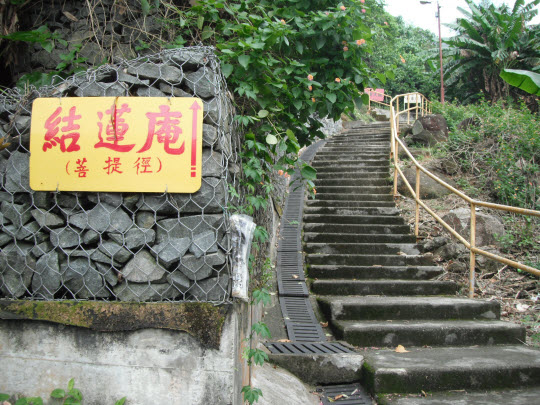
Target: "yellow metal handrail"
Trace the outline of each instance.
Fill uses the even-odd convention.
[[[512,267],[540,276],[540,270],[489,252],[476,247],[476,208],[480,206],[492,209],[532,216],[540,217],[540,211],[485,202],[473,199],[445,182],[422,166],[413,156],[399,136],[400,115],[407,113],[407,123],[410,123],[411,111],[415,112],[415,117],[422,116],[426,113],[431,113],[431,102],[420,93],[410,93],[402,95],[398,95],[391,99],[390,106],[391,148],[391,155],[394,165],[394,197],[398,196],[397,188],[398,174],[402,178],[407,188],[414,197],[416,203],[415,212],[415,236],[419,237],[419,208],[423,208],[438,222],[465,246],[470,252],[469,291],[469,298],[474,297],[476,253]],[[420,195],[420,177],[421,171],[429,177],[458,196],[470,205],[470,237],[469,242],[464,238],[422,201]],[[414,191],[399,166],[398,154],[400,146],[414,164],[416,168],[416,182]],[[411,100],[415,100],[415,105],[411,108]],[[400,102],[404,107],[400,112]]]

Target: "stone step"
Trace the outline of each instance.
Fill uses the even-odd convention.
[[[352,178],[364,178],[368,177],[371,179],[384,179],[388,181],[390,179],[390,175],[387,170],[381,168],[381,170],[373,171],[369,172],[363,169],[361,169],[355,172],[348,172],[344,173],[336,172],[317,172],[317,180],[333,180],[339,182],[346,179],[348,180]]]
[[[366,202],[378,202],[391,203],[394,208],[395,206],[394,200],[392,194],[387,193],[383,194],[373,194],[335,193],[323,193],[317,190],[316,200],[306,200],[311,202],[320,201],[343,201]]]
[[[338,224],[377,224],[382,225],[386,224],[391,225],[404,225],[404,219],[399,216],[386,216],[364,215],[350,215],[346,216],[340,215],[327,215],[305,214],[304,217],[304,223],[315,223]]]
[[[349,150],[349,152],[318,153],[312,162],[338,161],[343,160],[366,160],[364,159],[373,160],[389,160],[388,154],[384,153],[378,153],[367,151],[353,151]]]
[[[399,210],[396,208],[331,208],[306,206],[304,209],[304,214],[311,214],[326,215],[330,214],[341,215],[375,215],[380,216],[384,215],[395,216],[399,215]]]
[[[428,256],[414,255],[409,256],[405,255],[387,255],[355,254],[306,254],[306,262],[310,265],[349,265],[370,266],[374,265],[389,266],[427,265],[433,265],[433,261],[431,257]]]
[[[372,173],[384,173],[388,176],[390,172],[389,167],[379,166],[366,166],[358,167],[349,166],[345,167],[335,167],[337,168],[330,167],[318,168],[321,170],[317,172],[317,177],[321,174],[328,175],[332,175],[337,174],[341,176],[345,174],[352,176],[365,176]]]
[[[337,144],[333,144],[329,146],[326,146],[317,153],[316,156],[322,156],[334,154],[340,154],[365,153],[371,152],[375,154],[385,154],[391,150],[390,146],[383,146],[383,144],[371,146],[367,144],[348,144],[341,146]]]
[[[363,347],[396,347],[401,344],[405,347],[442,346],[492,345],[497,344],[518,344],[525,341],[525,327],[513,323],[501,321],[464,321],[451,321],[368,321],[359,322],[355,321],[338,321],[332,322],[332,327],[338,339],[344,340],[353,345]]]
[[[331,280],[318,280],[314,281],[311,287],[314,294],[335,295],[373,295],[396,296],[423,295],[421,296],[436,295],[452,295],[456,294],[458,287],[457,283],[444,281],[422,280],[368,280],[335,279]]]
[[[495,301],[483,301],[464,298],[446,297],[351,297],[341,297],[321,296],[317,298],[321,308],[329,320],[450,320],[465,319],[469,320],[476,319],[495,320],[500,318],[500,304]]]
[[[398,353],[393,350],[377,350],[365,352],[364,379],[374,393],[413,393],[449,390],[477,390],[528,387],[540,385],[540,349],[519,345],[498,345],[494,346],[451,347],[443,348],[411,348],[410,353]]]
[[[408,225],[380,225],[376,224],[372,225],[366,224],[365,225],[359,224],[335,224],[313,223],[306,223],[304,226],[304,232],[332,233],[349,234],[387,234],[385,235],[394,234],[392,235],[401,234],[409,234],[410,229]]]
[[[308,242],[323,243],[337,243],[345,241],[349,243],[415,243],[416,240],[415,236],[407,233],[398,235],[394,234],[350,234],[340,233],[318,232],[307,232],[304,228],[304,240],[307,244]]]
[[[326,161],[317,161],[313,162],[311,166],[315,168],[337,167],[341,168],[352,167],[358,168],[363,167],[374,166],[385,167],[389,167],[390,161],[387,159],[378,160],[370,159],[368,160],[366,159],[361,161],[355,160],[348,160]]]
[[[317,193],[328,193],[351,194],[390,194],[392,191],[392,186],[389,185],[385,186],[343,186],[331,185],[333,186],[325,185],[317,187]]]
[[[315,187],[326,186],[352,186],[356,187],[371,186],[387,186],[391,184],[387,178],[377,179],[370,178],[340,179],[339,181],[335,179],[321,179],[319,178],[314,181]]]
[[[316,200],[311,199],[306,201],[306,205],[316,207],[322,207],[345,208],[371,208],[376,207],[383,208],[387,207],[391,208],[395,208],[395,203],[392,201],[365,201],[359,200],[360,195],[352,194],[348,194],[349,199],[347,200],[326,199],[320,198]],[[337,194],[336,197],[329,197],[332,198],[337,198]]]
[[[349,243],[346,240],[345,243],[306,243],[303,250],[307,253],[320,254],[342,254],[346,253],[357,254],[380,254],[393,255],[403,253],[407,255],[418,255],[421,253],[417,244],[407,243]]]
[[[346,279],[371,280],[390,279],[413,280],[426,280],[431,279],[440,275],[444,272],[443,268],[438,266],[382,266],[378,265],[372,266],[348,266],[326,265],[310,265],[307,270],[310,278],[319,279]]]

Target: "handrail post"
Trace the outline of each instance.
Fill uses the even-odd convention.
[[[399,132],[400,123],[399,112],[400,111],[399,106],[399,95],[396,100],[397,108],[395,115],[396,127],[396,136],[398,136]],[[397,149],[396,152],[397,154]]]
[[[418,118],[418,112],[419,106],[418,99],[419,93],[416,93],[415,96],[415,110],[416,114],[415,117],[417,121]]]
[[[409,94],[407,101],[407,123],[409,126],[410,122],[410,96]]]
[[[416,204],[415,211],[415,235],[418,241],[419,233],[419,210],[420,206],[419,202],[420,198],[420,170],[418,166],[416,166],[416,179],[415,190],[416,196],[415,200]]]
[[[473,250],[476,246],[476,206],[473,202],[470,205],[471,210],[470,231],[470,261],[469,284],[469,298],[474,298],[475,278],[475,257],[476,255]]]

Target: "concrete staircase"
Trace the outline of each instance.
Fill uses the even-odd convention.
[[[430,258],[422,255],[413,235],[394,205],[389,174],[390,131],[388,123],[353,127],[331,138],[315,157],[311,165],[317,169],[316,199],[308,201],[304,211],[304,246],[308,275],[313,281],[311,289],[337,338],[365,349],[364,382],[374,394],[461,390],[488,390],[497,388],[528,387],[540,386],[540,350],[525,346],[525,329],[521,326],[499,320],[500,306],[496,301],[473,300],[456,296],[459,286],[454,283],[436,280],[444,270],[433,264]],[[401,344],[410,352],[398,353],[394,349]]]

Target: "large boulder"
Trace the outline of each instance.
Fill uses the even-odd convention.
[[[491,245],[500,246],[498,238],[504,234],[504,225],[497,217],[480,212],[476,212],[476,246],[487,246]],[[460,208],[451,211],[442,218],[444,220],[466,239],[470,240],[470,209],[466,208]]]
[[[427,146],[433,146],[440,142],[446,141],[448,138],[448,128],[446,120],[442,115],[436,114],[431,114],[418,118],[415,122],[412,128],[412,133],[408,139],[408,143],[421,144]]]
[[[442,197],[451,194],[451,191],[423,173],[420,174],[420,195],[422,199],[433,199]],[[414,166],[403,168],[402,170],[407,180],[415,191],[416,183],[416,168]],[[398,190],[402,195],[411,196],[409,190],[400,176],[398,177]],[[457,184],[449,178],[439,173],[434,173],[442,180],[452,186],[457,188]]]

